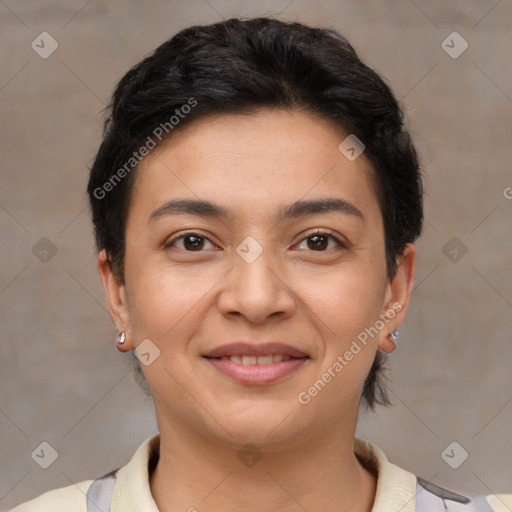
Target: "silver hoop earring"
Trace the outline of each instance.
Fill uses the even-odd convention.
[[[117,345],[117,344],[121,344],[125,343],[126,337],[125,332],[123,331],[119,333],[116,338],[116,347]]]
[[[396,330],[391,331],[389,335],[392,341],[396,344],[397,344],[398,340],[398,329],[394,329]]]

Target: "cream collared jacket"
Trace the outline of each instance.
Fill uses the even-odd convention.
[[[102,477],[48,492],[32,500],[15,507],[11,512],[159,512],[151,493],[149,483],[150,469],[158,458],[160,438],[158,433],[145,441],[138,449],[128,464]],[[466,496],[446,490],[390,463],[378,446],[356,436],[354,446],[357,456],[375,469],[378,475],[376,496],[371,512],[512,512],[512,494],[506,494],[483,496]]]

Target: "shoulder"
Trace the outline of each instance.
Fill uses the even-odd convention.
[[[9,512],[86,512],[87,508],[86,501],[86,497],[87,491],[93,482],[93,480],[87,480],[69,486],[49,491],[29,501],[22,503]]]
[[[512,502],[512,494],[474,495],[463,495],[449,490],[432,483],[420,477],[417,477],[416,486],[416,512],[503,512],[511,510]]]
[[[127,510],[126,506],[142,496],[148,501],[152,499],[148,483],[148,467],[152,465],[159,453],[159,434],[155,434],[143,442],[127,464],[95,479],[90,479],[72,485],[47,492],[34,499],[21,504],[8,512],[88,512],[88,503],[91,510],[108,510],[111,500],[124,503],[122,510]],[[143,506],[137,510],[148,509]]]
[[[390,462],[380,448],[376,444],[356,436],[354,446],[354,450],[358,458],[365,467],[377,475],[377,490],[374,505],[374,511],[399,512],[512,512],[512,494],[479,495],[474,493],[456,492],[430,482]]]

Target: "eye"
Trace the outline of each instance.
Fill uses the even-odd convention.
[[[174,237],[165,243],[164,248],[169,248],[173,247],[184,250],[188,252],[201,252],[205,247],[205,243],[211,244],[215,248],[219,248],[208,239],[208,238],[197,233],[192,232],[188,232]],[[183,247],[177,247],[177,243],[183,240]]]
[[[335,237],[331,231],[326,231],[318,230],[304,238],[301,245],[305,240],[307,244],[307,248],[312,250],[316,252],[324,252],[328,245],[330,240],[334,241],[338,247],[347,248],[347,245],[339,240],[337,237]]]
[[[187,252],[200,252],[206,248],[205,245],[209,243],[213,248],[219,249],[219,247],[213,243],[206,237],[198,233],[192,232],[188,232],[174,237],[165,243],[164,248],[175,248],[183,250]],[[325,252],[329,245],[329,241],[334,241],[337,246],[343,248],[348,247],[336,237],[335,237],[331,231],[326,231],[318,230],[304,238],[301,243],[307,242],[307,248],[316,252]],[[177,246],[182,241],[182,247]],[[296,247],[300,248],[300,245]]]

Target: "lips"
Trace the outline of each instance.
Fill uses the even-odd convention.
[[[286,344],[274,342],[257,344],[244,342],[237,342],[239,343],[226,344],[215,348],[203,355],[202,357],[219,359],[222,358],[230,358],[234,356],[242,358],[245,356],[249,357],[284,356],[285,359],[290,358],[308,358],[309,356],[301,350]]]
[[[275,342],[258,344],[243,342],[238,342],[217,347],[204,354],[203,358],[218,371],[237,383],[249,386],[271,384],[286,378],[300,369],[310,358],[306,353],[292,346]]]

